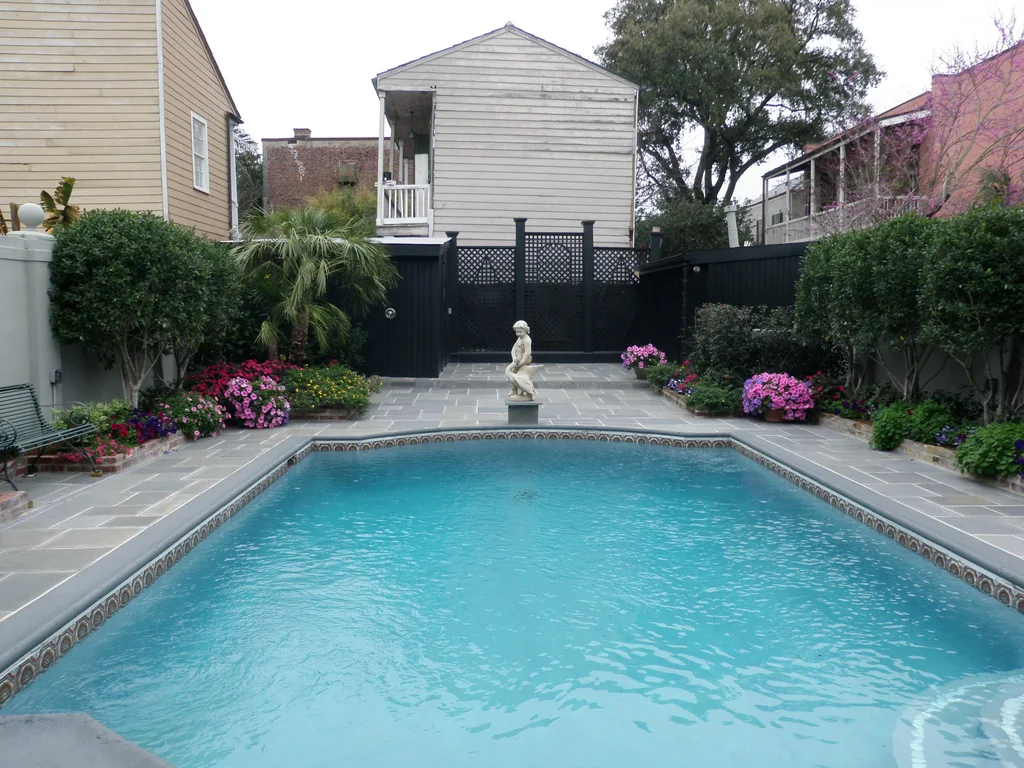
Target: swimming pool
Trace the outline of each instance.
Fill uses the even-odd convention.
[[[1024,661],[1024,619],[734,451],[560,441],[499,441],[415,446],[386,451],[313,454],[3,708],[3,714],[81,710],[180,768],[235,766],[751,766],[903,766],[922,753],[936,766],[956,748],[960,765],[998,765],[975,717],[988,700],[1013,690]],[[963,687],[978,695],[975,709],[963,704]],[[943,702],[959,695],[956,712]]]

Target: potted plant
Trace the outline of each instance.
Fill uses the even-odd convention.
[[[764,414],[765,421],[777,423],[784,421],[803,421],[814,406],[811,389],[807,382],[798,380],[788,374],[763,372],[752,377],[745,382],[743,388],[743,411],[749,414]]]
[[[646,369],[653,366],[667,364],[667,359],[664,353],[660,352],[654,345],[649,344],[642,346],[635,345],[630,346],[620,356],[622,360],[623,367],[634,371],[638,379],[646,379]]]

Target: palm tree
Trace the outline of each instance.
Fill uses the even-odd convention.
[[[287,325],[291,328],[289,360],[297,364],[304,363],[306,346],[311,332],[322,351],[326,349],[332,337],[345,338],[350,330],[350,320],[345,311],[324,298],[332,280],[340,285],[352,307],[360,311],[385,302],[388,289],[397,284],[398,274],[385,248],[369,239],[358,223],[334,211],[308,206],[251,217],[242,224],[243,244],[236,249],[236,256],[252,278],[268,315],[261,325],[258,341],[268,349],[268,357],[276,358]]]

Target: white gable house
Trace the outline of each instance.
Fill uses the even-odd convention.
[[[595,220],[595,243],[599,246],[632,246],[635,198],[637,86],[597,65],[510,25],[379,74],[373,81],[380,100],[377,228],[380,235],[431,236],[457,230],[464,245],[512,243],[515,217],[527,217],[531,231],[577,231],[582,220]]]

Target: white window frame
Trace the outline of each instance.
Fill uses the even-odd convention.
[[[192,140],[191,152],[193,165],[193,188],[208,195],[210,192],[210,157],[209,144],[210,136],[208,122],[203,116],[193,111],[191,112],[190,129]],[[196,154],[196,143],[195,126],[197,121],[203,125],[205,135],[204,139],[205,145],[205,156],[200,156]],[[197,166],[196,163],[197,157],[201,157],[205,163],[204,176],[205,186],[200,186],[195,183]]]

